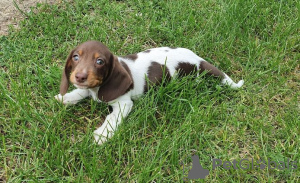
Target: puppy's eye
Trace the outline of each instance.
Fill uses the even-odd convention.
[[[73,58],[74,61],[78,61],[79,60],[79,56],[78,55],[74,55]]]
[[[104,63],[105,62],[101,59],[97,59],[96,63],[99,65],[103,65]]]

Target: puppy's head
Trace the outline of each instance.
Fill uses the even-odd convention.
[[[63,95],[67,92],[69,85],[70,81],[75,87],[85,89],[91,88],[100,87],[99,92],[100,94],[105,88],[105,92],[115,93],[110,97],[99,96],[100,100],[110,101],[125,93],[117,91],[121,88],[116,88],[115,82],[116,83],[120,84],[119,87],[124,86],[126,91],[131,84],[132,84],[132,80],[130,76],[126,71],[120,64],[117,57],[113,55],[107,47],[101,43],[96,41],[89,41],[81,44],[71,51],[67,59],[64,71],[63,72],[62,79],[60,87],[60,94]],[[106,87],[110,89],[107,92]],[[115,86],[115,87],[111,87],[111,85]]]

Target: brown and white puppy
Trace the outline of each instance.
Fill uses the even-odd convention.
[[[106,46],[99,42],[95,41],[88,41],[78,46],[69,54],[62,76],[60,88],[60,93],[54,97],[64,104],[75,104],[82,99],[90,96],[95,100],[99,102],[107,102],[113,109],[112,113],[107,116],[101,127],[94,131],[94,136],[97,143],[101,144],[111,137],[123,119],[128,115],[132,108],[133,104],[132,100],[137,98],[147,91],[149,83],[158,84],[162,82],[163,76],[168,80],[175,76],[183,76],[193,73],[197,75],[205,71],[209,74],[217,77],[221,77],[222,83],[228,85],[232,88],[239,88],[243,85],[244,81],[242,80],[237,83],[233,82],[231,78],[221,71],[194,53],[190,50],[183,48],[176,48],[164,47],[149,49],[139,53],[121,57],[115,56]],[[69,93],[67,93],[70,82],[77,88]]]

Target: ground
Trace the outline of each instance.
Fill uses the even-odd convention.
[[[11,182],[181,182],[185,180],[193,182],[300,182],[300,62],[300,23],[299,19],[300,0],[281,1],[199,0],[145,1],[129,0],[125,1],[95,0],[74,1],[57,0],[51,5],[28,9],[35,12],[10,19],[19,22],[19,29],[6,31],[5,36],[0,35],[0,183]],[[195,80],[194,76],[175,79],[149,90],[146,94],[135,101],[132,111],[119,127],[114,136],[101,146],[94,144],[93,132],[110,112],[107,105],[98,103],[88,98],[73,106],[65,106],[58,103],[53,97],[58,94],[62,72],[70,51],[80,43],[88,40],[97,40],[103,42],[115,55],[126,55],[156,47],[164,46],[189,48],[200,56],[227,73],[235,81],[245,79],[245,85],[239,90],[232,90],[221,85],[219,79],[203,76]],[[194,156],[199,156],[199,162],[203,169],[207,169],[209,173],[204,180],[188,180],[188,170],[192,168]],[[15,0],[23,10],[26,1]],[[10,7],[1,1],[0,8],[5,5],[2,15]],[[220,166],[213,168],[215,158]],[[19,12],[16,11],[5,17],[11,17]]]
[[[13,0],[0,0],[0,35],[8,35],[9,25],[14,25],[12,26],[17,27],[17,22],[24,18],[24,15],[18,10],[14,4]],[[22,11],[26,12],[30,11],[30,7],[34,6],[38,3],[47,3],[51,4],[57,1],[58,0],[16,0],[15,2]]]

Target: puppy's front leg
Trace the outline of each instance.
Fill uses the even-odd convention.
[[[94,131],[94,136],[96,143],[98,143],[100,145],[104,143],[108,139],[112,137],[119,124],[121,123],[122,119],[126,117],[130,112],[132,108],[133,104],[132,100],[130,98],[126,98],[128,99],[116,100],[118,101],[112,104],[111,105],[113,109],[113,112],[107,116],[104,122],[101,127]]]
[[[89,96],[89,90],[85,89],[76,89],[74,90],[69,93],[67,93],[63,96],[60,94],[56,95],[55,98],[55,99],[64,104],[75,104],[79,102],[81,100]]]

